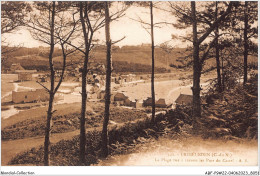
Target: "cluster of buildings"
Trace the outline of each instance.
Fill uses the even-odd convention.
[[[178,95],[180,96],[175,100],[175,107],[178,106],[190,106],[192,105],[193,97],[192,95],[182,94]]]
[[[34,90],[27,91],[23,91],[15,92],[17,91],[12,91],[12,102],[15,103],[25,103],[38,102],[42,102],[47,101],[49,100],[49,96],[48,92],[44,89],[38,89]]]
[[[49,99],[49,93],[43,88],[41,89],[34,89],[22,91],[12,91],[12,102],[17,104],[22,103],[42,102],[50,100]],[[41,82],[46,82],[48,76],[44,75],[39,75],[37,74],[37,70],[27,70],[22,67],[19,63],[13,63],[10,68],[8,72],[8,73],[17,74],[18,76],[17,82],[18,81],[19,82],[37,80]],[[60,94],[56,94],[55,100],[59,100],[63,99],[62,95]]]
[[[12,91],[12,102],[17,104],[24,103],[31,103],[44,102],[49,100],[49,93],[44,89],[39,89],[33,90],[34,89],[27,91],[22,91],[16,92],[18,91]],[[56,93],[54,98],[55,100],[56,101],[64,99],[63,95],[59,93]]]
[[[94,66],[95,69],[90,71],[90,72],[87,76],[87,83],[92,85],[90,91],[89,91],[91,99],[98,99],[102,101],[105,100],[105,91],[101,88],[105,86],[105,76],[99,70],[104,70],[104,66],[100,64]],[[38,89],[32,90],[19,92],[13,91],[12,94],[12,101],[15,103],[43,102],[48,101],[49,97],[48,92],[44,89]],[[148,98],[144,100],[132,99],[121,92],[111,92],[111,103],[120,106],[125,106],[135,108],[139,108],[152,106],[152,98],[148,97]],[[33,74],[36,73],[36,70],[26,70],[19,64],[11,64],[10,71],[14,73],[18,74],[18,81],[30,81],[34,79]],[[116,75],[111,78],[111,82],[113,82],[116,84],[121,84],[125,83],[132,82],[142,79],[143,78],[134,74],[129,74],[127,75]],[[190,106],[192,103],[192,95],[180,94],[173,105],[173,107],[185,105],[186,106]],[[161,98],[155,101],[155,106],[158,108],[166,108],[172,105],[167,105],[165,99]],[[36,79],[40,82],[47,82],[49,77],[48,75],[44,74],[39,74]],[[56,99],[62,99],[61,95],[57,94]],[[59,80],[59,77],[55,78],[55,79]],[[76,71],[79,72],[79,70]]]
[[[152,106],[152,98],[150,97],[144,100],[132,99],[127,96],[123,93],[119,92],[112,92],[111,95],[110,101],[114,104],[120,106],[126,106],[135,108],[150,107]],[[191,106],[192,104],[193,97],[192,95],[180,94],[173,104],[169,105],[167,105],[165,99],[161,98],[160,99],[155,101],[155,107],[158,108],[166,108],[170,107],[174,108],[178,106]],[[91,98],[105,100],[105,90],[99,90],[95,96]]]
[[[132,99],[124,94],[125,93],[117,92],[112,92],[110,98],[111,103],[112,103],[119,106],[125,106],[135,108],[139,108],[152,106],[152,98],[149,97],[145,100]],[[99,99],[102,101],[106,100],[105,99],[105,90],[100,90],[93,96],[91,97],[94,99]],[[165,99],[160,99],[155,102],[155,106],[158,108],[166,108],[167,106]]]
[[[37,71],[38,70],[26,70],[18,63],[13,63],[10,68],[8,72],[8,73],[17,74],[18,76],[18,81],[30,81],[34,79],[35,78],[34,75]]]
[[[129,74],[127,75],[121,75],[115,76],[111,78],[111,82],[113,82],[117,84],[121,84],[129,82],[132,82],[140,79],[134,74]]]

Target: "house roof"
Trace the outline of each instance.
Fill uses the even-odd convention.
[[[128,97],[126,96],[122,93],[120,92],[118,92],[114,95],[117,97],[126,97],[124,98]]]
[[[159,100],[155,102],[155,104],[159,104],[166,105],[165,99],[160,98]]]
[[[143,101],[146,103],[152,103],[152,99],[153,98],[149,97]]]
[[[15,73],[28,73],[29,74],[30,73],[34,73],[38,71],[36,70],[15,70]]]
[[[175,103],[180,104],[184,104],[189,105],[187,104],[192,104],[193,98],[193,96],[192,95],[180,94],[179,96],[175,101]]]
[[[21,63],[13,63],[10,67],[11,70],[24,70],[24,68],[19,64]]]

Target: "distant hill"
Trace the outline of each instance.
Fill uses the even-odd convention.
[[[129,63],[135,63],[147,65],[151,65],[151,49],[150,47],[132,46],[124,46],[121,48],[116,48],[112,51],[112,55],[113,61],[125,61]],[[155,51],[155,66],[158,67],[169,68],[169,65],[175,62],[178,57],[182,55],[180,54],[186,51],[182,48],[177,48],[172,50],[171,54],[168,54],[160,48],[156,48]],[[106,55],[106,50],[102,48],[102,49],[96,48],[98,49],[94,49],[93,55],[95,59],[105,59]]]
[[[151,72],[151,51],[150,47],[132,46],[125,46],[121,48],[117,47],[113,49],[112,53],[113,67],[116,72]],[[13,51],[13,52],[8,54],[8,58],[2,62],[2,70],[7,69],[11,66],[12,63],[20,63],[24,68],[29,69],[36,69],[42,71],[48,70],[48,48],[27,48],[23,47]],[[174,49],[171,55],[169,55],[160,48],[155,48],[155,62],[156,72],[160,73],[167,72],[171,69],[170,64],[175,62],[176,58],[181,54],[178,53],[186,49]],[[90,61],[100,62],[105,64],[106,54],[106,50],[105,46],[101,46],[93,49],[91,53],[91,57]],[[56,48],[54,55],[54,65],[59,69],[62,63],[62,56],[61,50]],[[83,55],[79,52],[78,52],[72,56],[68,57],[68,63],[77,63],[74,66],[81,61]]]
[[[129,72],[140,73],[151,73],[151,48],[148,46],[124,46],[120,48],[116,46],[112,50],[113,69],[115,73]],[[33,48],[29,48],[21,47],[23,48],[16,49],[11,53],[9,53],[7,59],[2,60],[2,70],[8,69],[12,63],[19,63],[26,69],[36,69],[40,71],[47,71],[49,67],[48,56],[49,48],[43,47]],[[165,52],[162,48],[155,48],[155,73],[163,73],[177,70],[174,68],[170,67],[170,65],[181,65],[179,61],[189,54],[185,48],[176,48],[172,49],[170,53]],[[91,51],[90,58],[89,62],[96,62],[106,64],[106,46],[98,46]],[[77,52],[67,58],[67,63],[73,68],[77,67],[80,62],[83,62],[82,53]],[[54,64],[57,69],[60,69],[62,65],[62,53],[61,49],[55,48],[54,55]],[[214,58],[208,60],[204,66],[204,69],[209,69],[215,66],[216,62]],[[249,56],[249,66],[253,64],[257,64],[257,57]]]

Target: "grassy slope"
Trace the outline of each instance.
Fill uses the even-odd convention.
[[[23,111],[9,118],[2,121],[2,140],[6,140],[19,139],[38,136],[44,136],[45,119],[47,107],[43,108],[31,109],[27,111]],[[57,105],[53,108],[58,111],[54,113],[53,120],[53,124],[52,133],[62,133],[72,131],[79,129],[79,122],[80,110],[81,106],[80,103],[74,103],[70,104]],[[146,117],[146,113],[135,110],[126,109],[118,107],[111,105],[110,119],[116,123],[120,123]],[[104,103],[96,103],[88,102],[87,111],[86,126],[87,128],[96,127],[102,126],[102,124],[104,113]]]
[[[26,120],[34,120],[43,119],[46,114],[47,108],[48,107],[39,107],[41,108],[31,109],[26,111],[22,111],[15,115],[7,119],[1,119],[1,129],[3,129],[7,127]],[[80,103],[74,103],[72,104],[66,104],[60,105],[56,105],[55,104],[54,109],[58,111],[54,114],[57,115],[57,116],[66,114],[68,108],[69,108],[71,113],[78,112],[80,109]]]

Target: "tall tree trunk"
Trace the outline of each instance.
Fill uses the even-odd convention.
[[[215,42],[216,56],[217,73],[217,78],[218,92],[221,93],[222,91],[221,77],[220,66],[219,52],[218,37]],[[216,0],[215,4],[216,2],[215,19],[216,21],[218,17],[218,3]],[[218,25],[216,25],[215,34],[217,37],[219,34],[219,29]]]
[[[155,65],[154,58],[154,33],[153,16],[153,3],[154,2],[150,1],[150,8],[151,24],[151,42],[152,58],[152,65],[151,82],[151,87],[152,103],[152,117],[151,122],[154,123],[155,121],[155,96],[154,79],[154,69]]]
[[[244,14],[244,79],[243,84],[245,85],[247,82],[247,68],[248,52],[248,30],[247,32],[248,28],[248,3],[249,2],[245,1]]]
[[[54,95],[55,95],[54,90],[54,81],[55,73],[53,65],[53,61],[54,43],[54,29],[55,11],[55,1],[52,2],[51,20],[51,24],[50,39],[51,43],[50,44],[49,63],[51,75],[51,87],[49,91],[49,104],[47,114],[47,118],[45,132],[44,152],[44,164],[45,166],[49,166],[50,162],[49,160],[50,140],[51,123],[53,107]]]
[[[222,91],[226,90],[225,89],[225,78],[224,65],[224,60],[222,56],[222,67],[221,65],[222,71]]]
[[[112,65],[111,56],[111,47],[110,28],[110,22],[109,9],[108,2],[105,2],[105,27],[106,43],[107,47],[106,60],[107,60],[106,77],[105,102],[105,111],[103,124],[102,137],[102,155],[103,157],[107,157],[109,152],[108,149],[108,127],[110,107],[110,98],[111,80],[111,63]]]
[[[87,84],[86,83],[87,70],[88,56],[88,36],[86,32],[86,28],[85,23],[83,12],[83,2],[80,2],[80,19],[82,27],[84,37],[85,47],[84,63],[82,71],[82,99],[81,108],[80,127],[80,150],[79,154],[80,162],[79,164],[81,165],[85,165],[85,154],[86,136],[85,124],[86,108],[87,95],[86,88]]]
[[[197,32],[197,27],[196,10],[196,6],[195,1],[191,1],[191,13],[193,21],[193,64],[193,85],[192,89],[193,95],[193,130],[196,134],[198,132],[199,128],[199,124],[198,122],[201,116],[200,96],[200,89],[201,91],[200,84],[201,66],[200,62],[199,53],[199,46]]]

